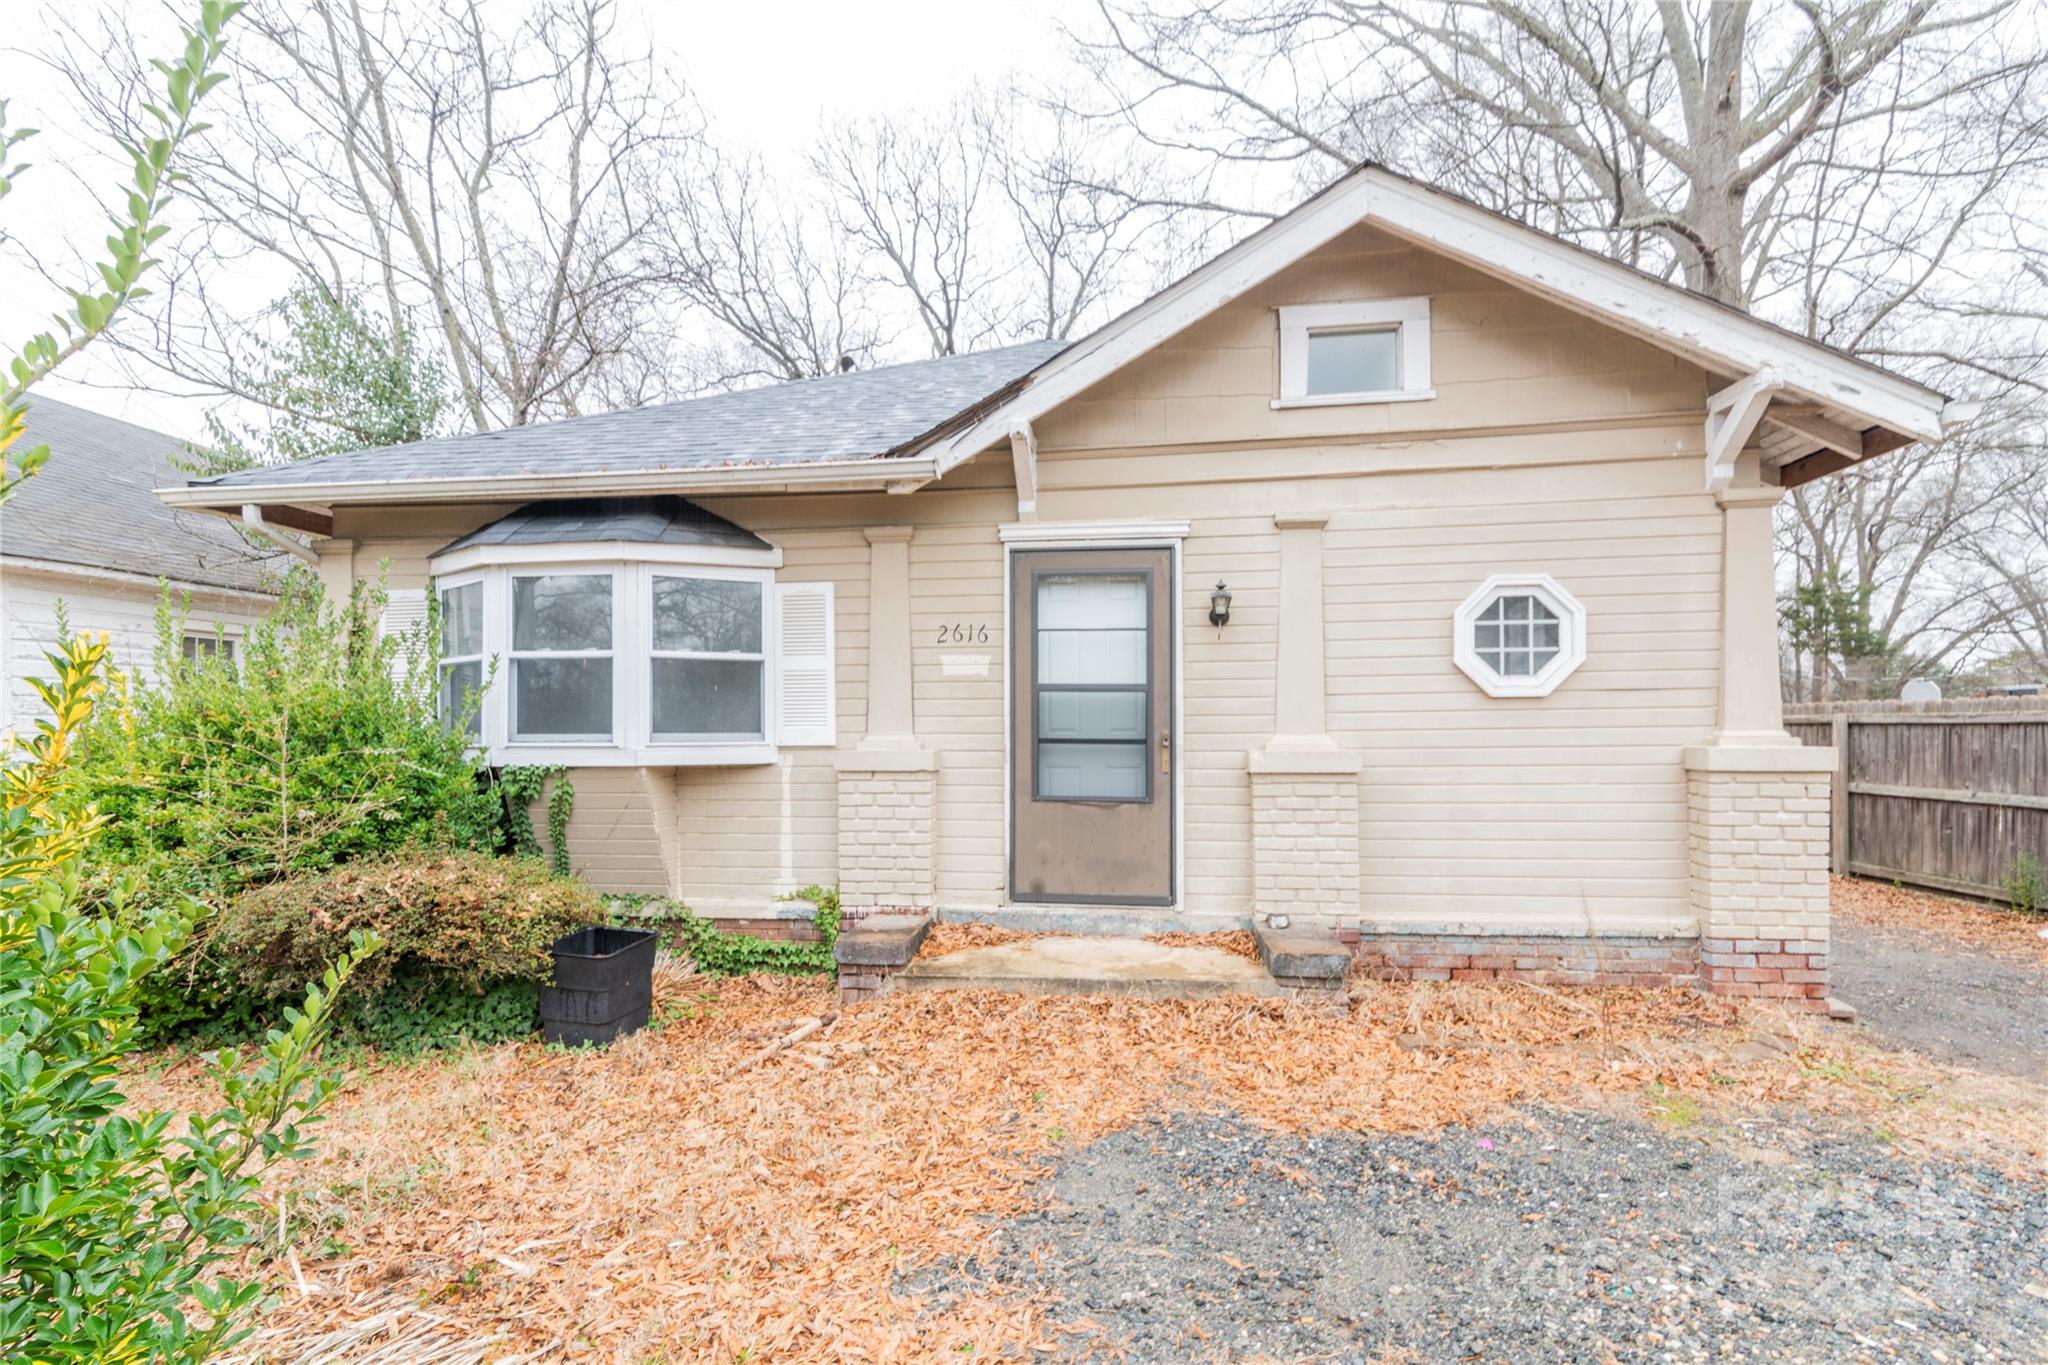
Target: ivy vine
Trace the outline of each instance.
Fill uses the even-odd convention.
[[[561,765],[524,765],[499,769],[498,781],[505,807],[505,825],[514,854],[538,858],[544,853],[532,824],[530,808],[547,791],[547,816],[550,847],[545,851],[553,871],[560,876],[569,876],[572,872],[566,832],[574,803],[574,787],[566,778],[567,768]],[[546,790],[553,779],[552,791]]]
[[[784,901],[808,901],[817,906],[811,920],[819,935],[817,942],[780,941],[722,931],[714,920],[701,917],[680,903],[630,896],[613,897],[614,917],[644,927],[655,927],[690,956],[699,969],[711,975],[728,976],[760,972],[790,975],[836,972],[834,950],[841,920],[838,889],[812,885],[780,898]]]

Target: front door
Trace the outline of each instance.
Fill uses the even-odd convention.
[[[1170,550],[1023,550],[1012,555],[1012,744],[1013,762],[1011,894],[1019,902],[1164,905],[1173,903],[1173,613]]]

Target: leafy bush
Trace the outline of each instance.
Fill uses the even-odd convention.
[[[340,1083],[314,1064],[338,992],[376,940],[357,934],[282,1028],[268,1033],[246,1072],[237,1053],[221,1053],[210,1063],[223,1103],[174,1133],[172,1114],[127,1112],[118,1079],[135,1042],[136,988],[182,947],[204,909],[189,901],[142,914],[134,927],[79,909],[79,858],[105,830],[65,792],[72,739],[89,718],[105,658],[104,640],[73,640],[51,658],[58,680],[37,686],[53,714],[0,768],[0,1191],[0,1359],[48,1362],[200,1361],[245,1334],[240,1324],[261,1298],[261,1286],[210,1273],[257,1236],[259,1176],[271,1162],[305,1155],[309,1131]]]
[[[110,821],[96,855],[103,866],[143,878],[136,892],[147,902],[181,892],[225,900],[245,887],[407,847],[491,847],[499,839],[499,807],[461,733],[437,716],[432,685],[437,627],[432,620],[405,637],[377,638],[382,590],[360,584],[339,609],[325,602],[316,578],[295,568],[276,610],[246,633],[239,658],[181,658],[181,624],[168,599],[159,607],[154,680],[124,679],[115,705],[104,707],[85,734],[75,789]]]
[[[317,876],[298,877],[245,891],[225,907],[205,938],[204,949],[243,990],[260,999],[280,999],[339,955],[353,932],[371,930],[389,946],[357,978],[362,997],[378,998],[397,985],[418,993],[449,987],[476,995],[506,980],[543,981],[552,966],[546,949],[553,940],[580,926],[602,920],[601,902],[585,883],[555,876],[538,860],[463,854],[412,854],[354,864]]]

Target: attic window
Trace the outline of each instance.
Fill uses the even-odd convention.
[[[1278,408],[1420,400],[1433,397],[1430,372],[1428,298],[1424,297],[1281,307],[1278,311],[1280,336],[1280,393],[1271,406]]]

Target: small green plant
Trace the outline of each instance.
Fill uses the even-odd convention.
[[[2003,880],[2007,901],[2012,911],[2023,916],[2034,916],[2048,914],[2048,881],[2041,864],[2031,853],[2023,852],[2016,859]]]
[[[1683,1129],[1696,1126],[1702,1118],[1702,1108],[1698,1099],[1658,1084],[1650,1087],[1649,1096],[1651,1100],[1650,1117],[1655,1121],[1673,1128]]]
[[[545,852],[556,875],[571,876],[567,831],[574,803],[574,788],[566,776],[567,768],[560,765],[528,765],[503,768],[497,775],[504,806],[504,822],[512,852],[523,856],[540,857],[543,853],[532,825],[531,807],[545,793],[550,846]]]
[[[842,917],[837,889],[813,884],[781,898],[785,901],[808,901],[816,907],[811,920],[820,937],[815,943],[769,940],[750,935],[728,933],[678,903],[628,896],[612,898],[613,922],[653,928],[688,954],[698,969],[712,975],[729,976],[761,972],[789,975],[807,975],[836,971],[834,950]]]

